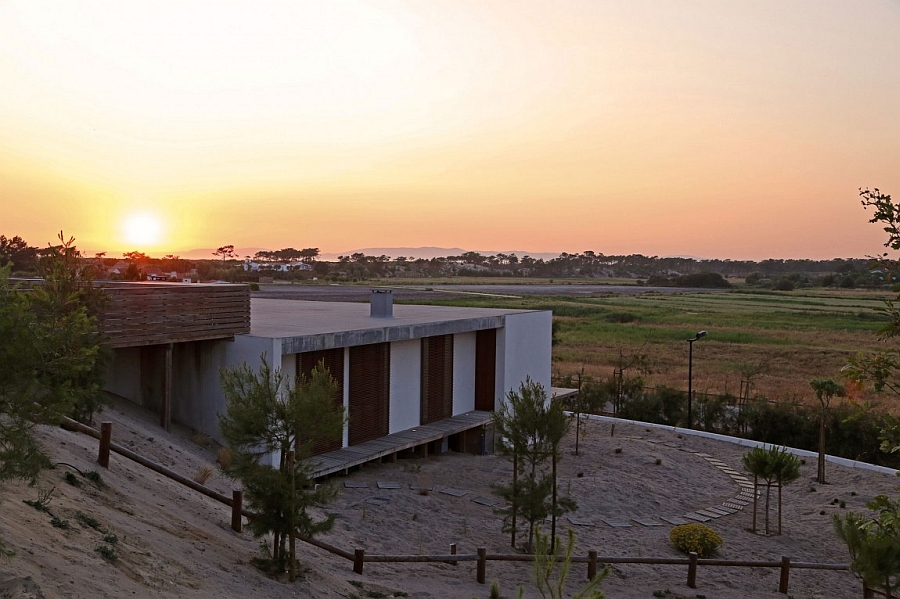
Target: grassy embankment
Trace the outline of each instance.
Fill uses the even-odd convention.
[[[553,375],[583,372],[602,379],[611,375],[620,353],[643,352],[649,356],[655,372],[644,377],[648,384],[667,384],[683,390],[687,388],[688,346],[685,340],[699,330],[707,330],[710,335],[694,344],[694,388],[699,392],[739,394],[740,382],[748,368],[761,370],[754,378],[754,391],[776,400],[813,400],[809,382],[812,378],[840,378],[840,370],[854,354],[884,346],[875,338],[882,321],[875,311],[892,294],[866,291],[807,290],[780,292],[742,289],[711,293],[651,293],[630,296],[614,295],[587,298],[566,296],[506,298],[478,297],[462,299],[435,299],[428,304],[553,310],[558,325],[557,340],[553,353]]]

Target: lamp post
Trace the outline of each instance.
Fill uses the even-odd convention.
[[[688,415],[687,422],[688,428],[692,428],[692,353],[693,343],[707,335],[707,331],[703,330],[696,333],[694,337],[687,340],[689,344],[689,369],[688,392]]]

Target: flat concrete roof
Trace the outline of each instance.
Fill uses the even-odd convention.
[[[393,318],[378,318],[370,317],[370,303],[326,302],[251,298],[251,336],[282,339],[283,353],[296,353],[341,347],[419,338],[430,336],[467,332],[502,327],[507,315],[538,312],[533,310],[522,310],[410,305],[393,305]]]

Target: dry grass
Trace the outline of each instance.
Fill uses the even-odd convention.
[[[231,463],[233,455],[232,449],[226,447],[222,447],[218,450],[216,463],[224,470],[227,470]]]
[[[213,467],[206,465],[199,467],[193,478],[194,481],[202,485],[206,483],[214,473]]]

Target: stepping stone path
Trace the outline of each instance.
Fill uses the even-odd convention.
[[[730,467],[724,462],[709,454],[685,447],[677,443],[639,437],[623,437],[683,451],[701,458],[731,478],[740,489],[738,494],[719,505],[698,509],[693,512],[677,515],[658,516],[659,520],[674,526],[696,522],[706,522],[741,511],[754,500],[753,483],[740,472]],[[652,518],[640,517],[631,517],[626,519],[610,518],[600,518],[600,521],[613,528],[631,528],[630,520],[644,527],[655,527],[664,525]],[[472,499],[473,503],[488,507],[496,507],[502,503],[498,500],[480,496]],[[470,493],[466,491],[449,487],[440,489],[439,493],[455,497],[464,497]],[[568,521],[575,526],[595,526],[595,521],[568,516]],[[369,489],[368,483],[359,481],[344,481],[343,486],[349,489]],[[378,489],[401,489],[400,483],[389,481],[378,481],[377,485]],[[434,487],[410,484],[410,489],[414,491],[432,491]],[[389,498],[380,496],[368,496],[361,503],[372,501],[389,501]]]

